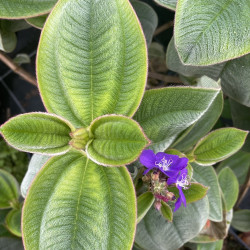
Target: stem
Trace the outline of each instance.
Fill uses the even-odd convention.
[[[248,172],[244,185],[243,183],[243,185],[240,190],[238,198],[236,205],[236,207],[237,209],[244,198],[247,193],[250,186],[250,166]]]
[[[162,32],[172,27],[173,27],[174,23],[174,21],[171,21],[163,25],[156,29],[155,34],[154,32],[154,36],[156,36]]]
[[[145,167],[141,167],[138,172],[134,180],[134,186],[136,187],[140,178],[143,176],[144,168]]]
[[[179,77],[171,76],[169,76],[165,75],[152,72],[149,72],[148,75],[149,78],[151,78],[163,81],[167,83],[182,83],[182,82]]]
[[[4,63],[14,72],[19,75],[28,82],[35,86],[37,86],[37,83],[35,77],[34,77],[29,73],[26,71],[12,60],[9,56],[4,53],[5,52],[0,51],[0,60]]]

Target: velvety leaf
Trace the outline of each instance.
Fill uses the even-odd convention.
[[[210,209],[209,212],[209,219],[213,221],[222,221],[223,217],[222,210],[222,205],[221,198],[220,189],[216,172],[212,166],[203,167],[198,165],[194,163],[192,163],[193,168],[194,172],[193,178],[200,183],[204,185],[209,187],[207,193],[209,204]]]
[[[137,223],[139,223],[143,218],[146,214],[153,204],[155,199],[152,193],[153,192],[147,192],[145,193],[144,193],[137,198]]]
[[[231,99],[229,100],[230,104],[231,112],[232,113],[233,125],[238,128],[250,131],[250,108],[240,104],[237,102]],[[243,147],[242,146],[242,150],[249,152],[250,152],[250,133],[247,137],[247,138]]]
[[[158,23],[158,17],[156,13],[152,7],[146,3],[135,0],[131,0],[131,3],[138,17],[140,22],[143,29],[144,34],[146,39],[147,45],[149,47],[152,41],[154,32],[157,27]]]
[[[37,60],[38,66],[37,73],[40,91],[44,103],[48,111],[65,117],[77,127],[86,127],[97,117],[107,114],[119,114],[130,116],[134,114],[144,93],[147,74],[147,52],[145,40],[139,22],[128,0],[111,0],[107,1],[91,0],[61,0],[52,11],[47,20],[41,37]]]
[[[139,123],[148,137],[152,142],[151,148],[154,149],[155,153],[161,151],[165,151],[178,135],[197,121],[208,109],[213,102],[213,101],[219,93],[219,89],[210,89],[186,87],[169,87],[167,88],[157,89],[146,91],[140,107],[134,117]]]
[[[217,241],[225,238],[228,234],[228,232],[232,218],[233,213],[231,209],[229,212],[227,212],[223,211],[223,220],[220,222],[216,222],[208,220],[206,224],[200,232],[196,237],[190,240],[190,242],[197,243],[209,243]]]
[[[19,186],[16,180],[12,175],[5,171],[0,169],[0,191],[1,189],[0,196],[0,209],[13,207],[16,203],[18,199],[19,195]]]
[[[39,171],[42,167],[48,160],[50,157],[51,156],[44,155],[34,154],[31,159],[29,163],[28,169],[25,175],[21,184],[21,193],[24,198],[26,197],[28,190],[33,180]]]
[[[177,144],[174,144],[174,147],[182,151],[186,151],[187,150],[198,142],[200,138],[201,138],[207,134],[213,127],[219,118],[223,109],[223,94],[220,90],[220,92],[216,98],[214,99],[212,103],[208,109],[194,125],[193,125],[191,129],[188,129],[187,133],[183,136],[181,140],[179,140]],[[216,84],[218,89],[218,83],[215,82],[211,79],[207,77],[202,77],[199,81],[200,88],[201,87],[206,87],[202,85],[207,83],[211,86],[209,87],[215,86],[211,84]]]
[[[223,246],[223,240],[219,240],[219,241],[209,243],[199,244],[197,246],[197,250],[221,250]]]
[[[233,215],[232,226],[236,229],[242,232],[250,232],[250,210],[248,209],[245,209],[241,210],[235,211]]]
[[[171,207],[166,203],[162,201],[161,202],[161,208],[160,210],[162,215],[167,221],[172,222],[173,220],[173,213]]]
[[[239,184],[237,178],[234,174],[232,170],[230,168],[226,167],[227,168],[222,169],[219,174],[218,177],[219,183],[223,194],[225,205],[226,212],[232,209],[237,200],[239,191]]]
[[[138,158],[144,148],[149,144],[149,140],[147,139],[138,123],[127,117],[115,115],[109,115],[100,117],[93,121],[90,127],[90,133],[92,134],[93,140],[87,145],[86,150],[88,157],[99,164],[107,166],[119,166],[130,163]]]
[[[226,167],[228,167],[233,171],[237,178],[240,185],[243,185],[246,179],[248,171],[250,167],[250,153],[244,152],[245,151],[240,151],[235,154],[227,159],[221,162],[216,169],[217,172],[219,172]]]
[[[215,64],[241,56],[250,52],[250,39],[249,41],[250,28],[249,24],[250,20],[250,2],[247,0],[242,0],[240,3],[236,0],[212,0],[208,1],[200,0],[179,0],[177,6],[175,20],[175,43],[181,59],[185,64],[196,65],[206,65]]]
[[[130,249],[132,245],[135,231],[136,219],[136,204],[135,193],[130,175],[125,167],[115,168],[105,168],[96,164],[88,159],[79,152],[70,152],[64,155],[52,157],[41,170],[33,182],[30,188],[24,204],[23,213],[23,236],[24,244],[26,249]]]
[[[48,16],[48,14],[44,15],[43,15],[31,18],[26,19],[27,22],[31,25],[37,28],[42,29]]]
[[[23,64],[31,63],[31,61],[29,55],[28,55],[24,53],[19,53],[21,54],[17,54],[13,60],[13,62],[14,62],[20,65]]]
[[[144,218],[137,226],[137,230],[135,240],[136,245],[141,249],[150,250],[154,249],[161,250],[170,250],[177,249],[196,235],[198,234],[205,224],[208,218],[209,208],[207,198],[191,204],[187,204],[186,208],[182,206],[179,210],[175,212],[173,218],[173,222],[169,222],[163,218],[159,211],[153,208],[151,208]]]
[[[10,29],[10,23],[7,22],[9,21],[4,20],[0,20],[0,50],[1,50],[8,53],[12,52],[15,49],[17,42],[16,34],[12,31]]]
[[[21,216],[22,208],[18,208],[20,209],[12,209],[8,214],[5,221],[6,221],[6,226],[10,232],[16,236],[21,237],[22,237],[21,228]]]
[[[0,5],[0,16],[1,18],[12,19],[20,19],[28,17],[36,16],[44,14],[49,12],[54,5],[56,4],[57,0],[35,0],[37,1],[29,0],[16,1],[8,0],[1,0]]]
[[[187,65],[183,64],[179,57],[178,53],[175,47],[174,40],[174,38],[172,38],[168,45],[167,51],[166,58],[167,67],[171,70],[176,72],[184,76],[189,77],[199,77],[205,75],[217,81],[219,77],[221,72],[222,71],[225,64],[225,63],[218,64],[209,66],[195,66]]]
[[[223,128],[214,131],[204,137],[198,142],[193,150],[192,154],[194,155],[196,164],[208,166],[223,160],[227,158],[237,152],[243,145],[245,141],[248,132],[234,128]]]
[[[3,250],[24,250],[23,246],[22,241],[20,238],[12,237],[0,237],[0,249]]]
[[[228,96],[240,103],[246,106],[250,107],[250,87],[249,83],[250,75],[250,55],[247,55],[240,58],[227,62],[221,74],[221,80],[223,92]],[[250,10],[250,4],[248,4],[249,8],[249,12]],[[238,30],[238,31],[242,29],[242,27]]]
[[[169,9],[174,10],[176,9],[177,0],[153,0],[160,5]]]
[[[1,133],[9,144],[19,150],[24,151],[35,153],[52,154],[61,154],[67,152],[70,148],[69,142],[71,141],[70,133],[73,129],[72,125],[71,125],[66,121],[59,117],[52,114],[44,113],[30,113],[28,114],[20,115],[13,118],[8,121],[0,127],[0,131]]]

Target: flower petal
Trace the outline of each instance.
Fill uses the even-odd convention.
[[[185,157],[181,158],[179,158],[178,163],[178,168],[180,168],[180,170],[181,170],[187,167],[188,161],[189,160]]]
[[[175,204],[174,212],[176,212],[180,207],[182,203],[182,202],[181,198],[178,198]]]
[[[152,168],[155,167],[155,162],[156,158],[154,153],[153,151],[149,149],[150,150],[143,150],[143,151],[140,156],[140,163],[143,165],[148,168]]]
[[[176,183],[177,179],[178,176],[176,176],[168,178],[167,183],[169,185]]]
[[[181,187],[178,185],[177,186],[177,187],[179,191],[180,197],[182,201],[182,202],[186,208],[186,199]]]

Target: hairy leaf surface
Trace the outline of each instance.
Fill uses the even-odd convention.
[[[37,73],[40,91],[44,103],[48,111],[65,117],[77,127],[86,127],[97,117],[107,114],[119,114],[130,116],[134,114],[143,96],[147,73],[147,54],[146,45],[142,30],[133,9],[128,0],[111,0],[107,1],[91,0],[61,0],[52,11],[45,25],[40,41],[37,63]]]
[[[169,9],[174,10],[176,9],[177,0],[153,0],[160,5]]]
[[[250,230],[250,210],[248,209],[244,209],[236,211],[235,211],[233,215],[232,226],[236,229],[242,232],[249,232]]]
[[[179,0],[177,6],[175,20],[175,41],[177,49],[181,59],[185,64],[194,65],[209,65],[218,63],[242,56],[250,52],[250,14],[250,4],[249,0],[241,0],[240,2],[237,0],[208,0],[210,1],[202,0]]]
[[[70,149],[69,141],[71,140],[70,133],[73,129],[72,125],[71,125],[66,121],[61,118],[51,114],[45,113],[30,113],[17,116],[11,119],[0,127],[0,131],[8,143],[12,146],[22,151],[32,152],[37,153],[52,154],[60,154],[64,153]]]
[[[49,160],[39,173],[31,186],[24,205],[23,214],[23,238],[26,249],[125,249],[130,249],[132,245],[135,231],[136,219],[136,206],[135,193],[131,178],[125,167],[115,168],[105,168],[96,164],[88,159],[80,153],[72,152],[62,156],[57,156]]]

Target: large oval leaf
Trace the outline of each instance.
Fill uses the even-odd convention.
[[[26,250],[27,249],[130,249],[132,244],[135,231],[136,219],[136,206],[135,193],[131,179],[125,167],[115,168],[105,168],[96,164],[77,152],[72,152],[61,156],[57,156],[49,160],[39,173],[30,188],[24,204],[23,213],[23,237]]]
[[[169,9],[174,10],[176,9],[177,0],[153,0],[160,5]]]
[[[196,65],[205,65],[214,64],[241,56],[250,52],[250,14],[250,4],[249,0],[241,0],[239,5],[239,0],[205,0],[179,0],[177,6],[175,20],[175,42],[181,59],[185,64]]]
[[[242,232],[249,232],[250,230],[250,210],[248,209],[241,209],[243,210],[239,210],[235,212],[234,212],[233,216],[232,225],[234,228]]]
[[[88,157],[99,164],[106,166],[119,166],[130,163],[138,158],[143,149],[149,144],[149,141],[143,132],[141,128],[138,123],[127,117],[114,115],[108,115],[106,116],[100,117],[93,121],[90,127],[90,133],[93,138],[91,142],[87,145],[86,150]]]
[[[13,19],[20,19],[28,17],[36,16],[44,14],[49,12],[54,5],[55,5],[58,0],[35,0],[37,1],[29,0],[16,1],[10,0],[1,0],[0,5],[0,18]]]
[[[20,209],[12,209],[8,214],[5,221],[6,221],[6,225],[9,231],[13,234],[19,237],[22,237],[21,228],[21,217],[22,207],[18,208]]]
[[[207,193],[210,209],[209,214],[209,219],[213,221],[222,221],[223,217],[222,210],[222,206],[220,189],[217,176],[215,171],[213,167],[211,166],[203,167],[198,165],[194,163],[192,163],[192,165],[194,172],[193,178],[204,185],[209,187],[209,189]]]
[[[159,211],[158,211],[153,208],[152,207],[142,221],[137,225],[137,229],[135,241],[137,247],[140,247],[140,249],[150,250],[154,249],[161,250],[170,250],[177,249],[185,243],[198,234],[205,224],[208,218],[209,208],[207,198],[206,198],[194,203],[188,204],[187,203],[187,207],[181,207],[178,211],[174,213],[173,222],[169,222],[163,218]]]
[[[146,92],[140,107],[134,117],[139,123],[148,137],[152,142],[152,148],[156,151],[164,151],[174,140],[181,132],[196,122],[208,109],[220,91],[219,89],[212,89],[184,87],[169,87],[167,88],[151,90]]]
[[[28,114],[20,115],[13,118],[0,127],[0,131],[1,133],[9,144],[19,150],[35,153],[53,154],[52,155],[64,153],[69,150],[71,146],[69,145],[70,139],[71,141],[70,132],[75,129],[66,121],[61,118],[51,114],[45,113],[30,113]]]
[[[209,134],[203,138],[198,142],[193,150],[192,154],[193,154],[195,158],[195,162],[201,165],[208,166],[225,159],[237,152],[243,145],[247,136],[248,132],[234,128],[223,128],[214,131]]]
[[[18,184],[16,180],[12,175],[5,171],[0,169],[0,191],[1,189],[0,196],[0,209],[13,207],[16,203],[18,199],[19,195],[19,189]]]
[[[37,73],[42,99],[48,111],[62,116],[69,120],[77,127],[88,126],[96,118],[105,114],[120,114],[132,116],[136,110],[144,93],[147,71],[147,53],[145,41],[139,22],[128,0],[111,0],[107,1],[93,0],[61,0],[51,13],[45,25],[40,41],[38,53],[38,68]]]

